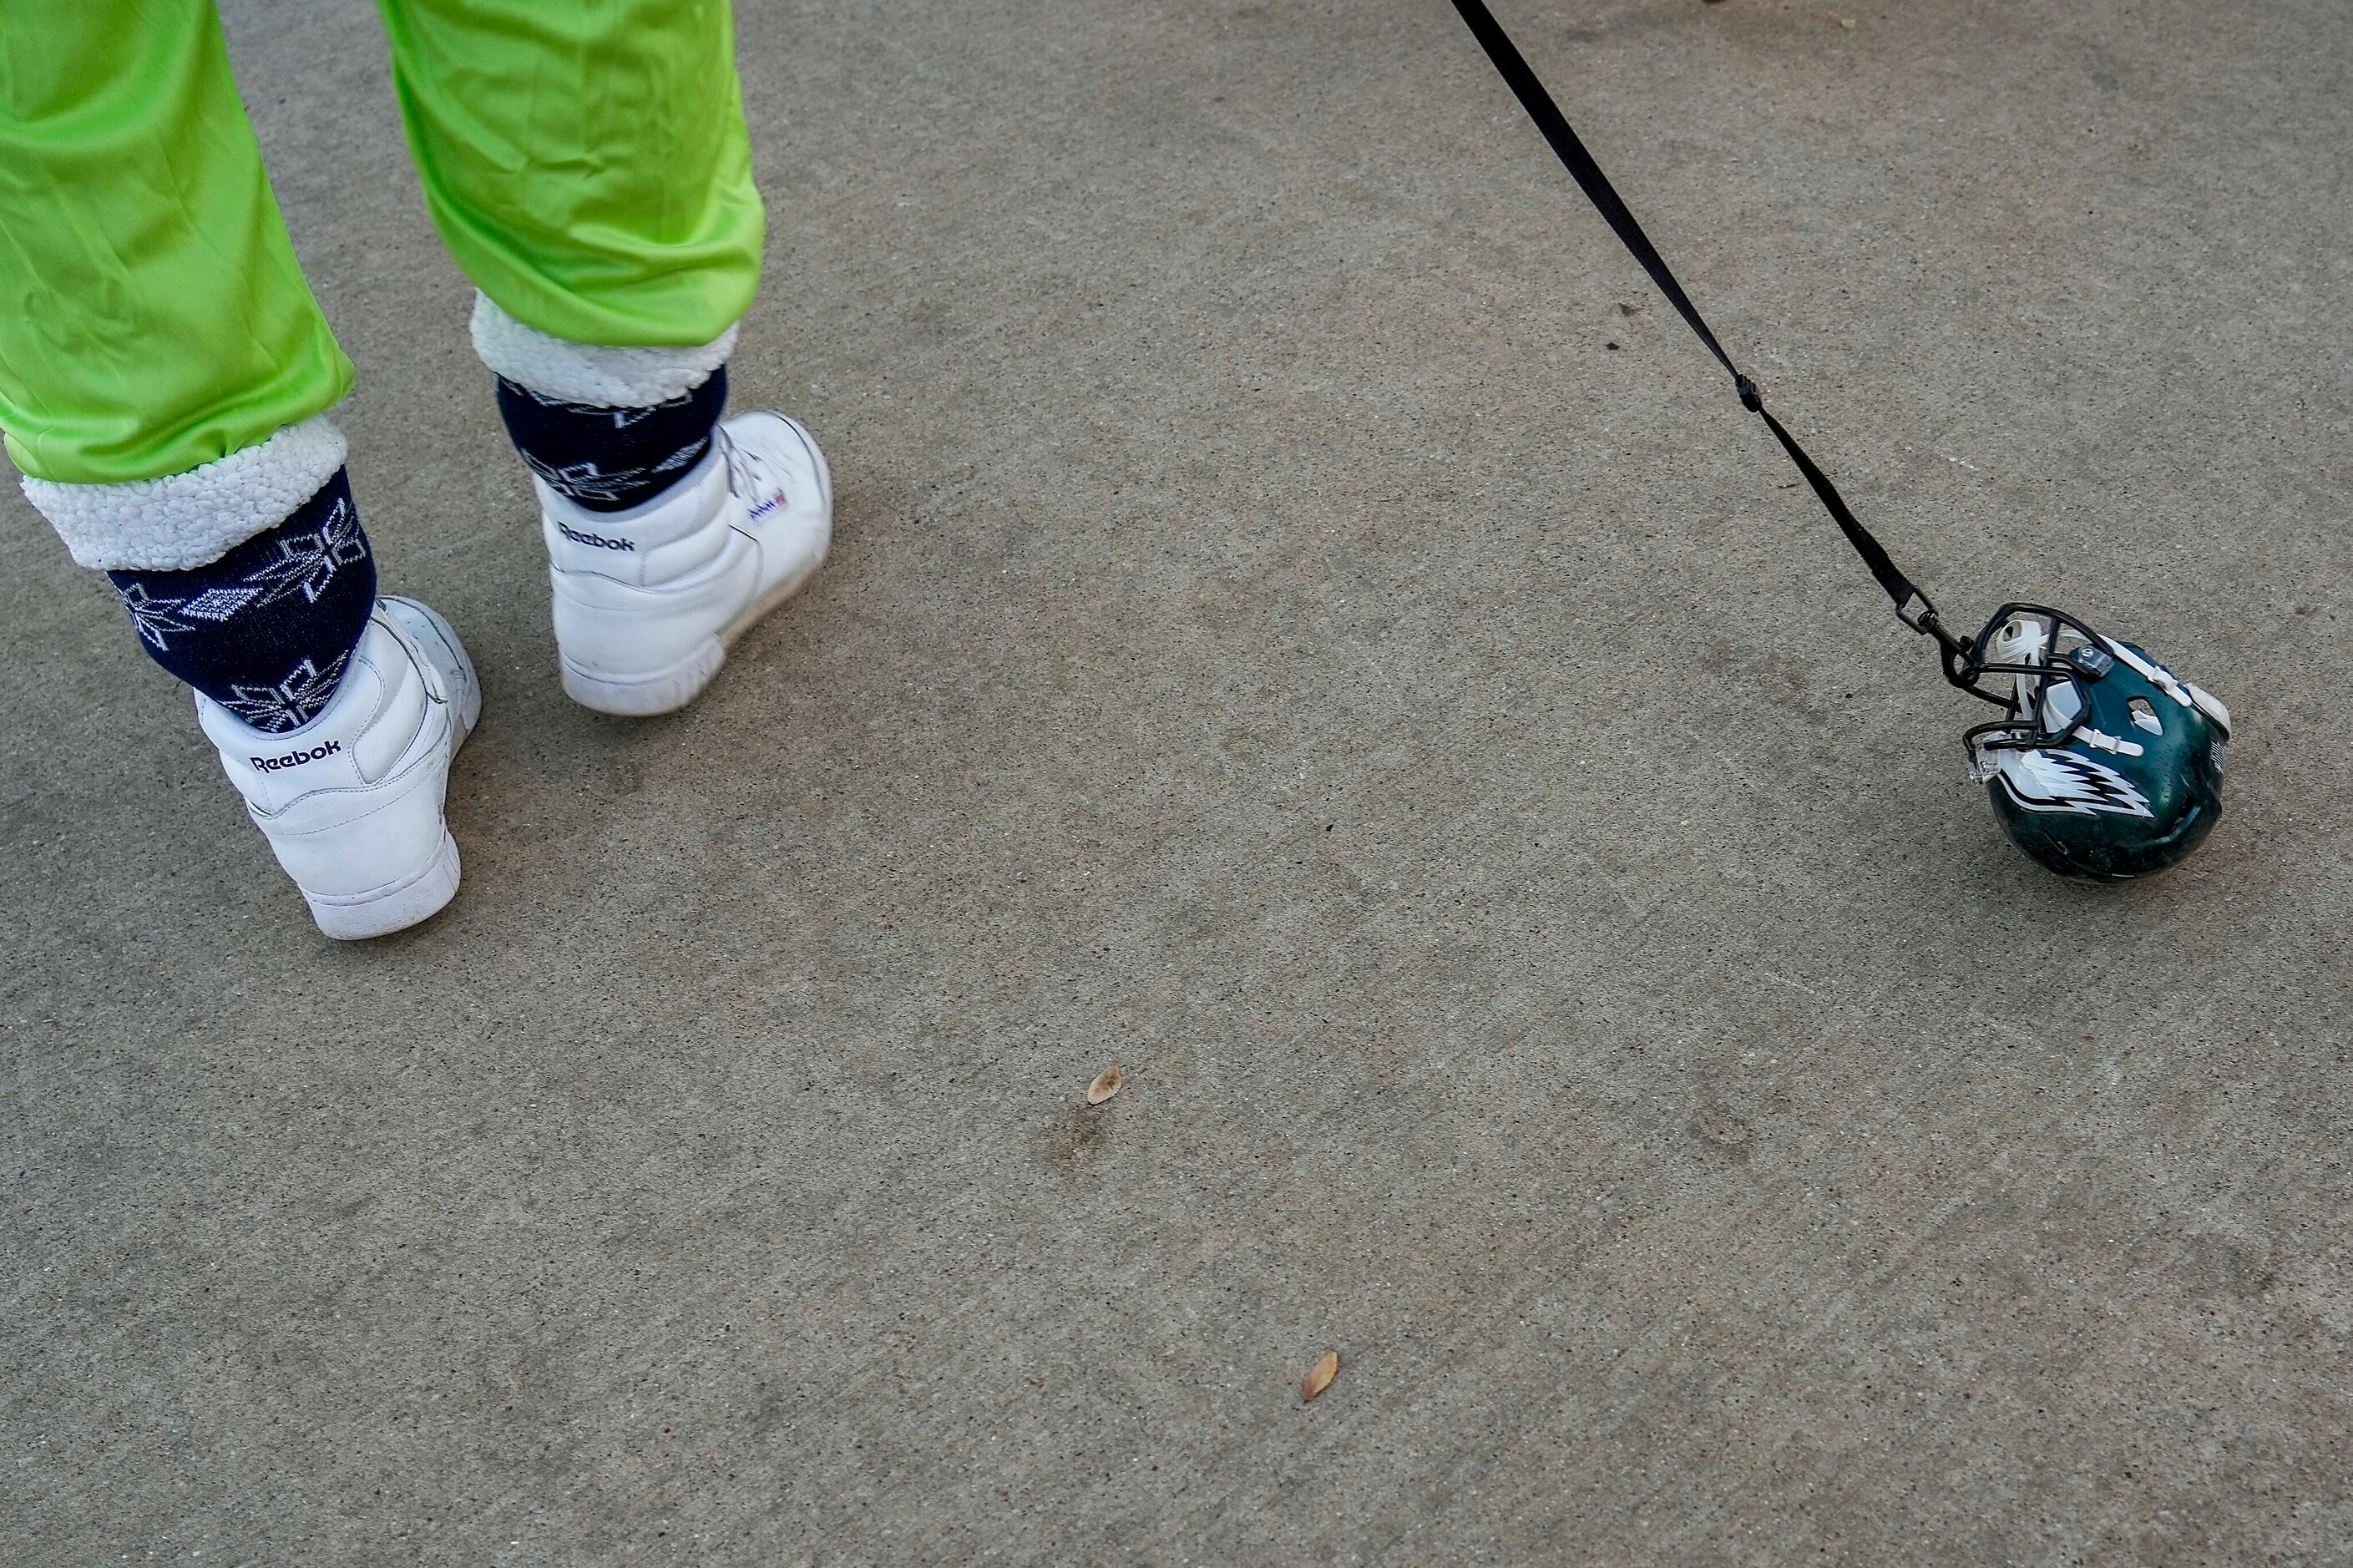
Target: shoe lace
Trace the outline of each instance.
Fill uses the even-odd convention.
[[[760,467],[755,457],[737,444],[723,426],[713,427],[713,437],[723,454],[728,468],[731,491],[739,495],[747,493],[754,488],[760,478]]]

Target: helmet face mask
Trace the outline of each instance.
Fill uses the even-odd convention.
[[[1973,778],[1985,784],[1999,820],[2019,847],[2051,870],[2079,879],[2119,882],[2165,869],[2194,851],[2218,818],[2229,711],[2211,695],[2179,679],[2135,646],[2109,638],[2071,615],[2043,605],[2006,604],[1955,659],[1954,682],[2004,710],[2003,718],[1972,728],[1965,737]]]

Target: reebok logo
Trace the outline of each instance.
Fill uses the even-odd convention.
[[[291,768],[341,752],[343,748],[339,741],[327,741],[316,748],[295,751],[278,757],[249,756],[249,765],[259,771],[266,773]]]
[[[636,552],[637,546],[632,540],[607,538],[599,534],[577,531],[559,521],[556,526],[564,537],[575,543],[589,547],[626,552]]]
[[[748,520],[757,520],[785,501],[786,496],[780,490],[749,509]]]

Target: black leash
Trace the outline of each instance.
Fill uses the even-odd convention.
[[[1876,580],[1894,603],[1898,618],[1916,632],[1935,637],[1943,655],[1948,679],[1965,686],[1960,665],[1972,654],[1972,644],[1946,629],[1932,601],[1904,574],[1874,536],[1857,520],[1831,481],[1764,404],[1755,383],[1735,364],[1657,250],[1514,43],[1482,0],[1452,0],[1456,7],[1498,71],[1593,205],[1733,380],[1741,405],[1764,421]]]

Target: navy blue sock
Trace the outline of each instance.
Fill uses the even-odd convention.
[[[691,391],[662,404],[639,407],[604,407],[565,402],[527,389],[501,376],[497,378],[497,402],[512,442],[529,467],[552,488],[590,511],[617,511],[650,500],[693,468],[709,447],[727,395],[723,365]]]
[[[351,498],[346,473],[343,469],[282,523],[236,547],[212,564],[186,571],[112,571],[108,573],[151,658],[259,731],[280,732],[301,727],[326,707],[372,612],[375,595],[375,563]]]

